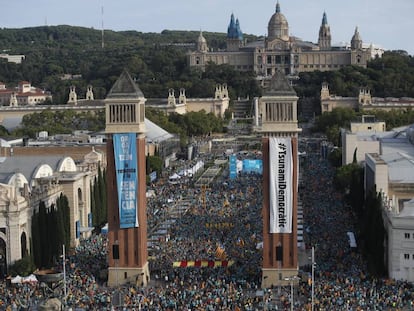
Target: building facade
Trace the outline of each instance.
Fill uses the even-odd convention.
[[[326,13],[323,13],[322,21],[319,31],[318,42],[314,43],[302,40],[289,34],[289,25],[286,17],[282,14],[279,2],[277,2],[275,13],[269,18],[267,35],[264,40],[253,42],[245,42],[239,21],[232,13],[227,31],[227,47],[225,51],[210,51],[206,40],[200,31],[195,50],[188,53],[188,62],[191,67],[203,70],[209,62],[217,64],[228,64],[241,71],[253,71],[260,77],[271,76],[277,71],[281,71],[288,75],[296,75],[301,72],[316,71],[314,70],[325,71],[337,70],[345,66],[354,65],[365,67],[367,63],[372,57],[374,50],[372,44],[367,48],[363,44],[358,28],[353,33],[350,46],[340,47],[331,46],[332,36]],[[379,51],[376,55],[382,55]]]
[[[330,112],[336,108],[347,108],[359,111],[364,111],[368,112],[374,110],[390,111],[394,109],[412,109],[414,106],[414,98],[406,97],[397,98],[391,97],[382,98],[372,96],[370,89],[364,87],[360,87],[358,96],[354,97],[344,97],[335,95],[330,93],[328,84],[323,82],[320,93],[321,109],[321,113]]]
[[[48,155],[45,148],[43,155],[38,156],[28,155],[14,155],[9,151],[7,156],[1,158],[0,165],[0,211],[2,215],[0,219],[0,275],[5,275],[7,267],[30,253],[30,243],[32,236],[32,214],[38,211],[40,202],[44,202],[47,209],[55,205],[57,200],[61,194],[65,195],[68,199],[70,211],[70,247],[77,246],[81,237],[89,236],[91,227],[90,186],[97,173],[97,168],[100,162],[91,162],[92,157],[90,153],[86,156],[88,160],[77,166],[72,158],[62,155]]]
[[[389,278],[414,282],[414,206],[413,202],[414,194],[414,126],[407,126],[407,127],[394,130],[390,135],[385,136],[380,139],[380,151],[376,153],[367,153],[365,156],[365,192],[367,193],[375,187],[376,191],[381,194],[382,202],[382,216],[385,229],[385,238],[384,242],[385,250],[385,262]]]
[[[389,134],[385,132],[386,126],[385,122],[378,121],[372,116],[363,115],[360,122],[351,122],[351,130],[341,129],[342,165],[345,165],[353,163],[355,157],[358,163],[365,161],[365,154],[370,153],[376,153],[380,152],[380,138]]]
[[[211,113],[218,117],[224,118],[225,111],[229,108],[230,101],[227,84],[217,84],[214,93],[214,97],[208,98],[187,98],[184,88],[180,88],[178,97],[177,95],[176,97],[174,89],[169,89],[167,99],[147,99],[145,106],[162,111],[167,115],[173,113],[184,114],[190,112],[198,112],[203,110],[207,113]]]
[[[38,88],[32,86],[30,82],[26,81],[19,82],[17,87],[13,88],[7,88],[5,84],[0,82],[0,106],[9,106],[13,107],[24,106],[32,106],[43,103],[48,100],[52,102],[52,95],[48,92]]]

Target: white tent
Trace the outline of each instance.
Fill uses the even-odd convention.
[[[101,229],[101,233],[103,234],[107,234],[108,232],[108,223],[106,223]]]
[[[180,176],[176,173],[173,174],[173,175],[168,178],[171,180],[175,180],[180,178]]]
[[[33,274],[32,274],[28,276],[23,278],[22,281],[22,283],[36,283],[38,281],[35,275]]]
[[[176,184],[180,182],[178,181],[181,177],[176,173],[173,174],[173,175],[169,177],[169,183],[172,184]]]
[[[11,283],[13,284],[17,284],[22,283],[23,278],[20,276],[19,275],[15,276],[15,277],[11,279]]]

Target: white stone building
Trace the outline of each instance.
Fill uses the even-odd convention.
[[[373,153],[367,153],[365,157],[365,186],[366,192],[375,186],[377,191],[381,193],[383,198],[383,218],[386,234],[384,243],[386,250],[386,264],[390,278],[414,282],[414,168],[414,126],[397,129],[392,135],[385,136],[379,139],[380,145],[379,152]]]
[[[68,198],[70,213],[70,229],[71,233],[70,246],[76,246],[79,242],[79,237],[90,235],[91,225],[90,190],[91,182],[96,174],[99,163],[91,164],[92,159],[103,160],[96,155],[96,151],[92,150],[90,154],[85,156],[86,160],[78,167],[71,157],[46,155],[40,156],[10,156],[0,158],[0,276],[5,274],[8,266],[30,253],[31,227],[32,216],[39,206],[40,201],[44,202],[47,208],[51,207],[57,200],[62,193]]]
[[[32,86],[30,82],[26,81],[20,81],[17,87],[7,87],[4,83],[0,82],[0,106],[8,106],[12,107],[23,106],[32,106],[44,103],[46,100],[52,101],[52,97],[51,93],[39,88]]]
[[[353,163],[355,151],[356,153],[356,159],[358,163],[364,162],[366,153],[380,153],[380,138],[385,136],[391,136],[395,134],[394,132],[385,132],[386,127],[385,122],[376,121],[373,116],[363,116],[360,122],[351,122],[351,130],[341,129],[342,155],[342,165]]]

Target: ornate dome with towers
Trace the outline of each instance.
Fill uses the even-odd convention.
[[[190,66],[204,70],[207,64],[211,62],[217,64],[228,64],[241,71],[253,71],[260,77],[270,77],[278,71],[282,72],[286,75],[295,76],[301,72],[338,70],[344,66],[355,65],[366,67],[368,61],[373,57],[382,55],[382,50],[374,51],[372,45],[365,48],[357,27],[352,37],[350,36],[351,44],[347,46],[332,46],[332,35],[327,13],[323,12],[321,24],[319,28],[318,42],[314,43],[297,38],[289,34],[289,25],[287,17],[282,13],[281,4],[277,0],[274,12],[268,21],[267,35],[264,39],[253,42],[247,42],[241,30],[241,23],[232,12],[227,30],[226,45],[226,50],[212,50],[208,48],[208,43],[201,32],[196,45],[196,50],[189,52],[187,56]]]

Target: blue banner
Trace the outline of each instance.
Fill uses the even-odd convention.
[[[114,153],[118,195],[120,226],[120,228],[129,228],[138,227],[137,196],[138,183],[137,174],[137,163],[136,140],[136,133],[125,133],[123,134],[113,134]]]
[[[242,163],[243,163],[243,171],[247,173],[255,173],[262,174],[263,172],[263,165],[262,160],[255,159],[257,160],[251,159],[244,159]]]
[[[229,175],[230,179],[235,179],[237,176],[237,159],[235,155],[230,155],[229,160]]]

